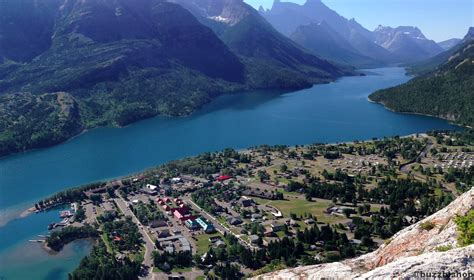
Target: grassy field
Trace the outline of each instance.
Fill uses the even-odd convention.
[[[269,200],[254,198],[255,201],[260,204],[265,204],[273,206],[279,209],[287,219],[290,215],[291,212],[299,216],[306,213],[311,214],[317,218],[319,222],[330,223],[343,222],[341,221],[347,220],[343,217],[339,217],[325,214],[324,212],[332,203],[332,201],[320,199],[316,199],[313,201],[308,201],[304,199],[277,200]]]
[[[221,235],[217,233],[218,234],[203,234],[196,236],[197,240],[196,242],[197,248],[197,254],[200,255],[201,255],[207,252],[208,248],[211,244],[211,243],[209,240],[210,237],[220,236],[223,237]]]

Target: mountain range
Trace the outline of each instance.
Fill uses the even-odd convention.
[[[451,39],[450,39],[443,41],[437,43],[439,46],[445,50],[448,50],[454,47],[459,44],[462,40],[463,39],[453,38]]]
[[[424,35],[417,27],[405,26],[400,26],[395,28],[380,26],[374,30],[373,34],[374,42],[388,50],[397,57],[398,61],[403,62],[411,62],[420,61],[434,56],[444,51],[442,48],[432,40],[428,40]]]
[[[0,155],[54,144],[75,135],[84,129],[104,125],[124,125],[159,114],[170,115],[188,114],[221,93],[258,89],[298,89],[310,86],[315,83],[328,82],[343,75],[354,75],[353,71],[312,55],[278,32],[260,16],[258,12],[240,0],[175,1],[183,5],[161,0],[51,0],[26,1],[7,0],[0,3]]]
[[[370,100],[382,104],[392,110],[402,112],[416,113],[430,115],[442,118],[468,126],[474,126],[474,29],[472,26],[460,44],[455,47],[443,53],[420,64],[416,65],[419,76],[402,85],[378,91],[369,96]]]
[[[346,19],[332,10],[319,0],[308,0],[303,5],[275,0],[271,9],[266,10],[259,8],[260,12],[276,29],[314,53],[324,58],[361,67],[411,63],[431,57],[443,51],[435,42],[426,38],[417,27],[402,26],[394,28],[380,26],[373,31],[367,30],[354,19]]]

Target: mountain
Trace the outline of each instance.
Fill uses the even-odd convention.
[[[240,0],[171,0],[172,2],[180,4],[192,13],[204,24],[213,29],[222,41],[247,64],[252,77],[264,75],[269,79],[292,82],[300,80],[305,77],[314,77],[314,82],[321,82],[331,77],[340,76],[351,72],[334,66],[327,61],[309,53],[274,29],[255,9]]]
[[[288,36],[293,37],[293,33],[297,31],[298,27],[316,23],[326,22],[329,26],[350,44],[351,48],[356,50],[359,56],[367,57],[379,64],[393,63],[395,58],[391,53],[373,42],[372,32],[363,27],[353,19],[349,20],[341,16],[326,6],[319,0],[307,0],[305,4],[301,5],[289,2],[282,2],[279,0],[275,0],[271,9],[267,10],[260,9],[260,13],[280,32]],[[343,48],[346,46],[339,46],[336,48]],[[350,63],[353,61],[347,61]]]
[[[377,60],[363,55],[357,50],[344,38],[334,30],[325,21],[318,23],[313,23],[306,25],[301,25],[289,36],[292,40],[314,53],[326,59],[343,64],[347,64],[356,65],[362,67],[369,67],[377,64]]]
[[[299,89],[318,82],[326,82],[353,72],[311,55],[277,32],[254,11],[240,1],[225,0],[211,1],[221,16],[229,20],[228,22],[215,18],[208,20],[222,25],[222,32],[217,35],[217,28],[209,28],[182,6],[162,0],[50,0],[25,1],[6,0],[0,2],[0,155],[58,143],[85,129],[102,125],[124,125],[159,114],[170,115],[182,115],[190,113],[221,93],[258,89]],[[225,6],[227,10],[218,10],[221,4]]]
[[[464,246],[458,242],[460,231],[456,217],[472,217],[474,205],[474,189],[471,189],[452,202],[446,207],[426,218],[404,229],[396,234],[377,250],[353,259],[337,262],[291,268],[257,276],[251,279],[265,280],[276,279],[381,279],[409,279],[440,278],[444,277],[424,277],[419,273],[452,273],[456,275],[464,275],[467,277],[448,277],[446,278],[460,279],[469,278],[474,262],[472,256],[474,249],[474,244]]]
[[[411,64],[409,70],[412,74],[423,74],[429,72],[433,69],[440,65],[461,50],[463,46],[469,41],[474,39],[474,27],[470,27],[467,33],[464,38],[453,47],[435,56],[425,60]]]
[[[382,26],[380,26],[373,31],[374,42],[388,50],[396,56],[400,62],[413,62],[422,60],[436,55],[442,52],[443,50],[440,46],[433,41],[426,38],[423,34],[417,27],[405,26],[400,26],[395,28]]]
[[[462,41],[462,39],[455,38],[451,38],[453,39],[450,39],[443,41],[437,43],[440,47],[444,49],[445,51],[450,49],[454,47]]]
[[[471,35],[467,34],[461,45],[458,45],[453,52],[448,51],[445,55],[449,54],[449,57],[436,67],[402,85],[378,91],[369,96],[370,100],[382,104],[388,108],[395,111],[432,115],[465,125],[474,126],[474,41]]]

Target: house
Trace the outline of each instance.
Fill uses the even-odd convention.
[[[162,229],[157,232],[157,236],[158,238],[162,238],[169,237],[171,234],[169,230],[170,229]]]
[[[231,217],[227,219],[227,222],[231,225],[235,225],[233,226],[241,224],[244,222],[238,217]]]
[[[249,207],[253,205],[254,203],[253,199],[249,198],[245,196],[242,196],[242,198],[241,202],[243,207]]]
[[[174,208],[173,210],[173,214],[175,218],[183,221],[187,219],[186,217],[189,215],[189,209],[186,207],[181,207],[179,208]]]
[[[262,217],[262,215],[258,213],[254,213],[251,215],[251,219],[254,220],[261,219]]]
[[[222,239],[221,236],[212,236],[209,238],[209,242],[213,243],[217,241]]]
[[[216,231],[214,225],[203,218],[201,217],[200,217],[196,219],[196,221],[202,228],[206,233],[212,233]]]
[[[277,232],[281,231],[285,229],[285,225],[281,224],[272,224],[270,225],[272,232]]]
[[[175,183],[174,184],[182,182],[182,179],[179,177],[175,177],[171,179],[171,183]]]
[[[167,223],[163,220],[154,220],[150,222],[149,223],[150,228],[154,228],[165,227],[167,226]]]
[[[144,193],[151,196],[155,196],[159,193],[158,192],[157,190],[152,190],[148,188],[144,188],[143,190],[143,194]]]
[[[199,228],[199,225],[195,219],[189,219],[185,221],[185,225],[188,229],[193,230],[195,230]]]
[[[251,235],[250,234],[249,239],[252,244],[258,244],[258,243],[260,239],[258,235]]]
[[[315,223],[315,220],[311,218],[308,218],[310,219],[306,219],[305,222],[304,220],[305,224],[310,225]]]
[[[267,237],[274,237],[276,236],[275,232],[272,231],[272,230],[268,230],[264,232],[264,236]]]
[[[224,241],[220,240],[219,240],[215,242],[214,245],[216,247],[221,248],[226,247],[226,243]]]
[[[145,188],[143,188],[143,192],[145,193],[153,196],[158,194],[158,188],[159,190],[158,186],[150,184],[147,184]]]

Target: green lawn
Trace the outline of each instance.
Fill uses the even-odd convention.
[[[332,202],[328,200],[318,199],[314,199],[314,201],[308,201],[304,199],[295,199],[293,198],[289,200],[268,200],[255,198],[254,200],[260,204],[267,204],[275,207],[279,209],[283,214],[285,218],[289,217],[291,212],[299,216],[306,213],[311,214],[316,217],[319,222],[329,223],[340,222],[346,219],[344,217],[340,217],[328,215],[324,213],[324,210],[328,208],[332,203]]]
[[[201,255],[207,252],[208,248],[211,244],[211,243],[209,240],[210,237],[219,236],[223,237],[218,233],[216,234],[203,234],[196,236],[197,240],[196,242],[197,248],[197,254],[200,255]]]

